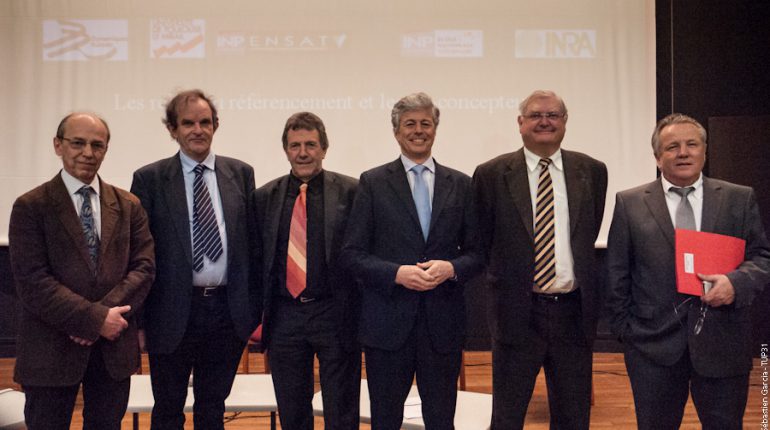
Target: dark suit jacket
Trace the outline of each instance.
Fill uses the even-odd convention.
[[[608,258],[609,287],[608,304],[613,314],[612,329],[627,344],[661,365],[673,365],[689,346],[691,362],[698,373],[710,377],[725,377],[749,373],[752,363],[750,303],[770,280],[770,248],[764,232],[752,188],[704,177],[703,182],[704,193],[701,230],[746,239],[746,259],[737,269],[727,274],[735,290],[735,303],[708,309],[702,330],[698,336],[693,335],[693,328],[700,312],[700,301],[694,296],[692,306],[683,306],[678,319],[673,308],[688,297],[676,293],[674,244],[675,232],[667,207],[660,179],[633,189],[618,193],[609,239]]]
[[[340,324],[340,338],[347,347],[353,347],[356,343],[359,298],[353,280],[343,272],[339,264],[339,257],[348,216],[352,206],[358,179],[329,171],[324,171],[324,236],[328,286],[335,302],[335,312]],[[263,268],[262,279],[265,286],[265,307],[263,334],[263,345],[269,346],[269,330],[271,307],[273,296],[270,274],[276,258],[285,258],[285,256],[276,256],[277,237],[289,181],[289,174],[269,182],[254,192],[255,206],[257,210],[263,245]]]
[[[150,353],[172,353],[180,343],[187,327],[193,291],[192,282],[192,249],[187,202],[183,173],[178,154],[145,166],[135,172],[131,190],[138,196],[150,219],[150,228],[156,244],[157,275],[151,292],[146,301],[143,316],[143,327],[146,331],[147,348]],[[261,311],[261,284],[253,272],[253,263],[258,261],[258,252],[252,245],[254,216],[249,203],[251,194],[255,188],[253,168],[239,160],[217,155],[215,159],[215,169],[226,227],[228,264],[228,279],[227,292],[230,311],[236,334],[245,341],[256,327]]]
[[[472,200],[470,179],[467,175],[436,163],[433,203],[429,237],[425,243],[403,163],[399,159],[363,173],[350,217],[342,259],[362,287],[362,300],[360,338],[364,345],[395,351],[404,344],[416,320],[421,296],[423,297],[428,328],[434,348],[441,353],[461,349],[464,338],[465,316],[463,284],[481,269],[481,258],[477,242],[477,225]],[[399,265],[410,265],[429,260],[447,260],[453,264],[457,280],[448,280],[431,291],[419,292],[408,289],[394,282]]]
[[[486,254],[487,270],[486,282],[489,288],[489,318],[491,335],[496,341],[512,344],[527,341],[533,285],[534,261],[533,216],[526,163],[523,148],[515,152],[499,156],[479,166],[474,174],[474,192],[477,205],[483,248]],[[589,345],[594,340],[600,304],[599,288],[596,273],[594,244],[602,222],[607,184],[607,170],[604,164],[584,154],[562,149],[570,222],[570,244],[573,256],[575,280],[581,294],[583,325],[576,328],[576,336],[582,331]]]
[[[99,340],[106,368],[114,379],[125,379],[140,365],[135,313],[147,295],[155,272],[153,246],[146,215],[137,198],[125,191],[112,186],[100,179],[101,236],[98,268],[93,267],[79,217],[61,177],[57,175],[50,181],[19,197],[14,204],[11,216],[9,233],[11,265],[19,298],[22,305],[19,326],[15,380],[21,384],[35,386],[66,386],[78,384],[84,375],[92,347],[79,346],[68,337],[73,336],[96,341],[110,307],[131,305],[132,311],[124,316],[130,325],[115,341]]]

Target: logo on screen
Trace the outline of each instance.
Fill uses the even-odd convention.
[[[409,57],[430,57],[453,58],[483,57],[483,32],[479,30],[435,30],[428,32],[411,33],[402,35],[401,44],[401,55]]]
[[[343,48],[347,39],[347,34],[287,34],[265,33],[254,33],[242,31],[224,31],[217,34],[217,53],[238,53],[242,54],[248,51],[329,51]]]
[[[42,24],[43,32],[42,53],[44,61],[128,61],[128,20],[92,20],[60,19],[58,20],[44,20]]]
[[[595,58],[597,54],[595,30],[517,30],[515,36],[515,58],[524,58],[559,59],[568,58]]]
[[[205,19],[177,19],[157,18],[150,21],[150,58],[157,59],[184,58],[205,58]]]

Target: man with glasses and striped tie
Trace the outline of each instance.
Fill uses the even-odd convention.
[[[140,364],[137,336],[137,312],[149,291],[155,271],[153,245],[146,214],[136,196],[106,183],[97,173],[108,150],[110,134],[106,121],[94,114],[78,112],[68,115],[61,121],[53,141],[55,153],[62,158],[63,169],[51,180],[18,198],[11,214],[9,233],[11,266],[21,307],[14,379],[22,385],[26,395],[25,420],[28,429],[68,430],[79,389],[83,387],[83,428],[119,430],[127,407],[131,376]]]
[[[679,429],[687,400],[690,393],[703,429],[740,430],[747,401],[749,376],[752,365],[751,302],[770,280],[770,248],[764,230],[754,192],[751,188],[707,177],[702,174],[706,158],[707,140],[706,130],[698,121],[688,116],[676,113],[659,120],[652,137],[652,148],[661,176],[653,182],[618,193],[608,243],[608,287],[607,302],[612,314],[612,330],[625,343],[625,360],[634,396],[638,429]],[[732,236],[745,240],[745,259],[735,270],[722,274],[698,274],[701,280],[712,283],[712,287],[700,298],[677,293],[675,263],[675,229],[686,229]]]
[[[255,220],[249,202],[255,184],[253,168],[242,161],[214,154],[211,150],[212,141],[219,124],[216,106],[200,89],[179,92],[166,106],[165,126],[179,146],[178,154],[136,170],[131,188],[147,211],[156,245],[157,275],[143,312],[144,344],[149,354],[151,380],[155,403],[152,413],[152,429],[174,430],[183,428],[185,419],[183,411],[190,375],[194,372],[193,385],[194,396],[193,419],[195,429],[223,429],[224,400],[229,394],[242,352],[261,315],[261,284],[256,273],[259,257]]]
[[[479,166],[473,177],[482,240],[487,260],[487,281],[490,297],[490,323],[493,357],[493,400],[492,430],[523,429],[527,409],[540,368],[545,370],[552,429],[588,429],[590,421],[592,347],[600,306],[594,247],[603,216],[607,183],[607,170],[604,164],[584,154],[561,149],[568,117],[565,102],[553,92],[537,90],[520,103],[518,122],[524,148],[499,156]]]

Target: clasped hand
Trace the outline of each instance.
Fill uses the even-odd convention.
[[[118,306],[110,308],[99,332],[100,336],[112,341],[116,340],[120,335],[128,326],[128,322],[123,317],[123,315],[131,310],[131,305],[126,305],[124,306]],[[74,342],[82,346],[91,346],[95,341],[76,336],[70,335],[70,339]]]
[[[450,262],[443,260],[430,260],[430,261],[418,263],[414,265],[404,265],[400,266],[397,272],[395,282],[409,289],[420,291],[425,291],[433,289],[447,280],[455,276],[454,267]]]

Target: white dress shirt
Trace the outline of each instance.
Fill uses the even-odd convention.
[[[90,201],[92,209],[92,213],[98,238],[101,238],[101,218],[100,195],[100,184],[98,175],[95,175],[92,183],[86,184],[69,174],[66,170],[62,169],[61,174],[62,179],[75,207],[77,215],[80,216],[83,202],[83,197],[77,193],[83,186],[91,186],[95,193],[90,193]]]
[[[179,153],[184,176],[185,188],[187,198],[188,216],[192,250],[193,232],[193,188],[195,176],[194,169],[199,164],[203,164],[208,168],[203,171],[203,178],[209,192],[214,210],[222,243],[223,252],[216,262],[212,262],[208,257],[204,255],[204,266],[200,272],[193,271],[193,285],[198,287],[227,285],[227,264],[228,258],[226,229],[222,205],[215,170],[215,155],[211,152],[204,161],[199,163],[189,157],[181,151]]]

